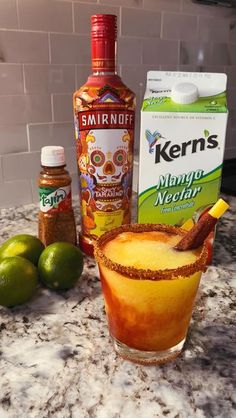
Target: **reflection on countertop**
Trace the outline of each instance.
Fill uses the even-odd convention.
[[[224,196],[229,201],[231,208],[219,222],[215,247],[214,262],[204,275],[199,292],[187,342],[183,355],[173,362],[163,366],[143,366],[132,364],[117,357],[112,348],[107,329],[103,302],[97,268],[93,259],[86,258],[83,276],[75,288],[65,292],[56,293],[40,287],[38,293],[30,303],[13,309],[0,308],[0,340],[1,374],[0,417],[16,418],[20,417],[93,418],[144,418],[169,417],[174,418],[233,417],[235,404],[233,400],[234,393],[233,384],[235,377],[233,363],[235,356],[233,341],[235,334],[235,302],[233,288],[235,284],[236,260],[236,197]],[[0,210],[1,242],[18,233],[37,234],[37,205],[29,205],[22,207]],[[78,202],[75,200],[76,215],[79,226]]]

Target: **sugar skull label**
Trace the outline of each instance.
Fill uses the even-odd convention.
[[[96,238],[109,229],[130,222],[130,202],[132,191],[132,173],[133,159],[134,127],[134,110],[129,110],[119,97],[116,97],[111,108],[103,102],[101,97],[95,100],[91,106],[86,109],[82,104],[79,104],[76,121],[78,126],[77,155],[80,180],[80,189],[82,220],[83,234]],[[109,100],[111,100],[111,93],[109,93]]]

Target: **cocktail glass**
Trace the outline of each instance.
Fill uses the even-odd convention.
[[[167,268],[173,264],[173,259],[176,255],[176,251],[171,247],[163,257],[167,260],[163,260],[161,248],[152,255],[161,260],[162,268],[154,270],[150,268],[145,269],[132,265],[125,255],[117,255],[124,260],[117,263],[111,255],[106,256],[106,247],[109,242],[115,240],[118,236],[126,241],[133,237],[140,242],[140,248],[150,244],[145,238],[147,232],[155,235],[151,239],[163,241],[171,239],[180,239],[185,232],[179,228],[167,225],[151,224],[131,224],[116,228],[102,235],[95,244],[95,257],[98,262],[110,334],[117,353],[126,359],[143,364],[164,363],[174,358],[180,354],[184,345],[191,317],[192,311],[202,272],[206,267],[207,251],[205,244],[202,248],[191,251],[195,258],[191,263],[187,261],[179,267]],[[139,252],[140,265],[143,265],[144,251]],[[148,255],[151,261],[152,256]],[[182,257],[186,257],[182,252]]]

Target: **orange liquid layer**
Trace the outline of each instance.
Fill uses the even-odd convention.
[[[113,261],[125,266],[134,267],[138,269],[148,269],[155,270],[176,268],[188,264],[193,263],[196,259],[201,250],[186,251],[182,252],[176,251],[172,248],[183,238],[179,235],[166,233],[157,231],[136,233],[134,232],[123,232],[112,240],[107,243],[104,247],[104,252],[107,257]]]
[[[110,270],[105,265],[100,265],[101,280],[105,299],[105,306],[111,335],[123,343],[133,348],[150,351],[160,351],[173,347],[185,338],[191,317],[194,301],[200,281],[201,272],[197,272],[188,278],[180,277],[170,280],[136,280],[125,277],[118,273]],[[178,242],[180,236],[165,234],[160,232],[152,233],[145,232],[137,234],[128,232],[120,235],[118,240],[109,241],[104,250],[105,254],[114,261],[120,262],[124,265],[131,265],[135,267],[156,270],[164,268],[180,266],[196,260],[198,252],[177,253],[177,260],[172,260],[176,253],[172,248],[174,242]],[[179,253],[185,256],[179,258]]]

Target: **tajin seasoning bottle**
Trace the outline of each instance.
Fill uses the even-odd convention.
[[[92,72],[85,85],[75,92],[73,98],[78,167],[80,192],[81,218],[80,246],[85,253],[93,256],[93,242],[105,232],[113,228],[131,221],[131,204],[134,134],[135,100],[135,94],[125,86],[116,72],[116,54],[117,20],[115,15],[92,15],[91,20],[92,25],[91,36],[92,58]]]
[[[42,148],[41,153],[41,161],[42,169],[38,181],[40,203],[40,207],[38,227],[38,234],[39,238],[44,244],[46,246],[54,242],[60,241],[69,242],[76,245],[77,241],[76,234],[76,230],[74,214],[72,207],[71,186],[71,178],[66,168],[64,148],[60,146],[47,146]]]

